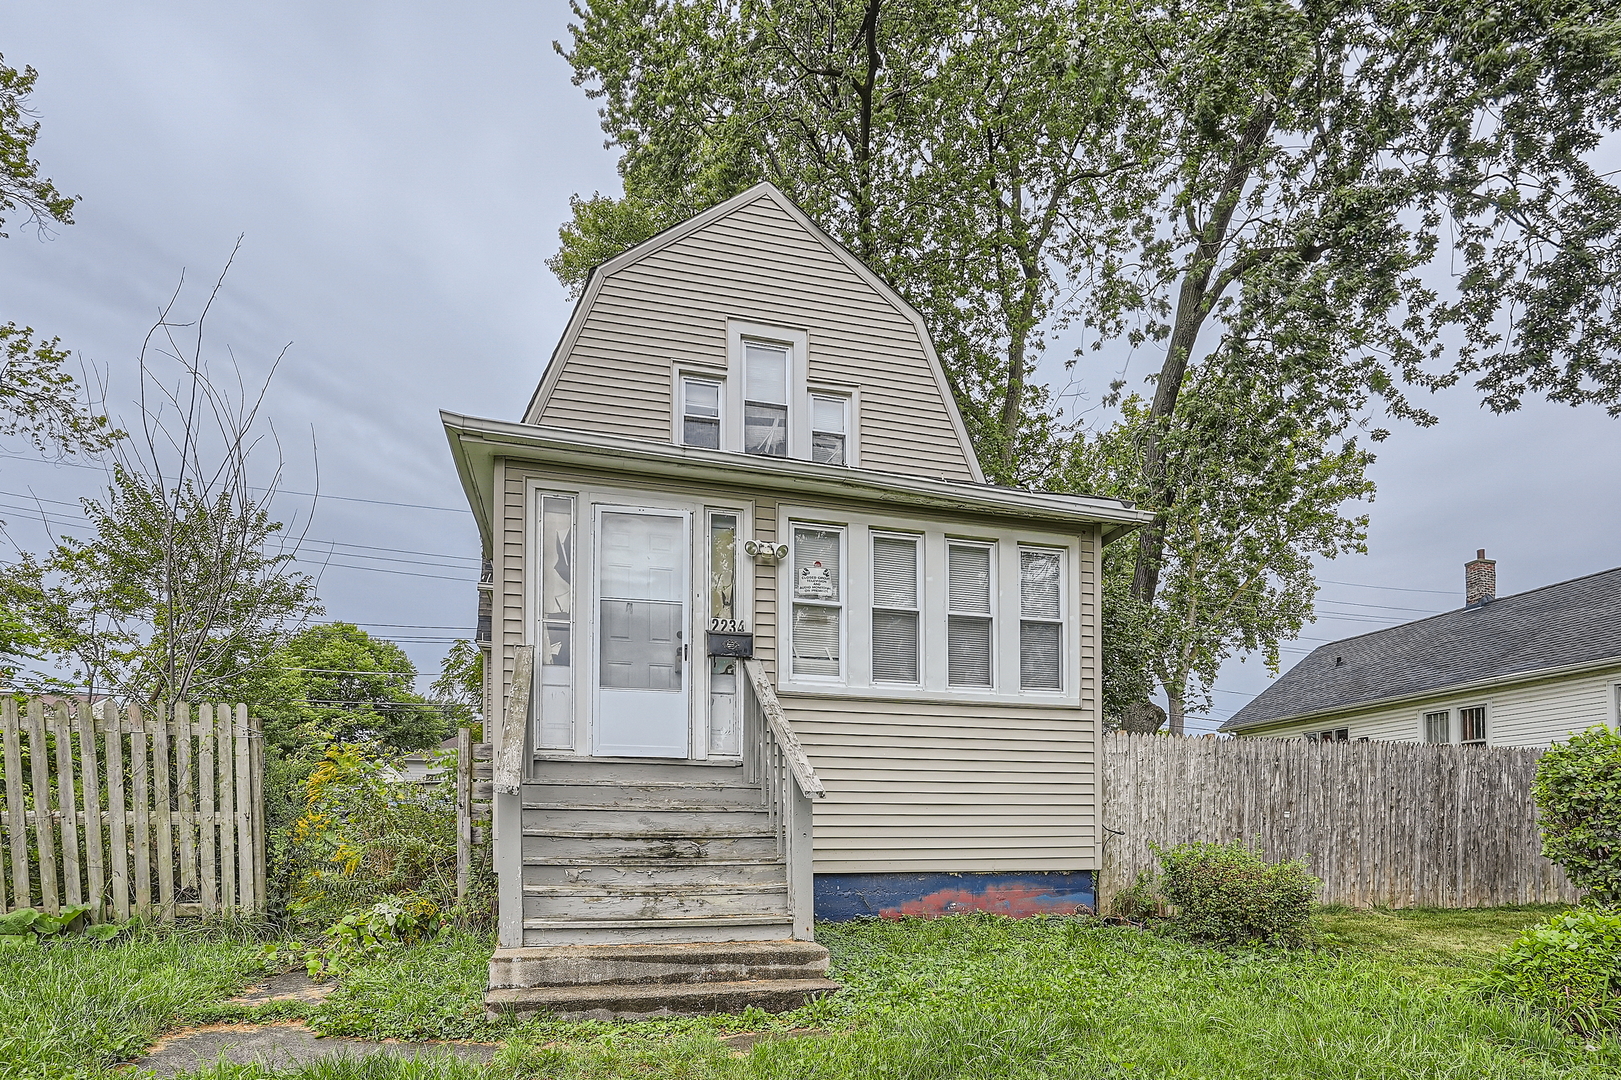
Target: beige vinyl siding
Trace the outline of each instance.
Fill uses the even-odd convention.
[[[859,451],[863,468],[955,480],[972,480],[971,469],[914,324],[770,199],[761,198],[604,278],[568,355],[536,423],[668,442],[672,440],[672,365],[726,366],[728,318],[806,331],[808,338],[808,373],[812,382],[848,383],[860,386]]]
[[[1422,713],[1487,705],[1487,743],[1496,746],[1546,746],[1596,724],[1615,726],[1615,684],[1621,680],[1621,664],[1609,670],[1533,680],[1475,691],[1449,692],[1359,711],[1348,711],[1329,717],[1285,723],[1242,732],[1247,737],[1293,737],[1324,729],[1349,728],[1349,738],[1420,742]],[[1454,736],[1458,719],[1453,714]]]
[[[1080,710],[921,702],[882,702],[792,694],[783,698],[784,710],[829,793],[815,804],[815,869],[817,873],[1078,870],[1096,869],[1095,725]]]

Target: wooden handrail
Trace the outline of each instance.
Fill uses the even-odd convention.
[[[533,675],[534,647],[530,645],[521,645],[516,648],[513,682],[502,719],[500,747],[493,765],[493,785],[496,793],[506,795],[520,794],[523,778],[523,758]]]
[[[762,714],[772,734],[783,750],[786,761],[802,793],[808,797],[825,798],[826,792],[809,760],[787,722],[770,680],[760,662],[751,658],[742,662]]]

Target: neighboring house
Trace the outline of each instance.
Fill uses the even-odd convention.
[[[610,260],[593,274],[521,422],[443,415],[453,454],[493,566],[484,590],[491,621],[489,701],[529,709],[521,796],[498,795],[495,815],[501,949],[492,963],[492,1005],[586,1009],[579,995],[558,998],[557,945],[758,941],[808,945],[813,918],[957,910],[1074,911],[1094,898],[1102,544],[1148,518],[1116,501],[1027,492],[986,485],[921,316],[775,189],[762,184]]]
[[[1616,726],[1621,705],[1621,567],[1507,597],[1495,597],[1495,563],[1482,552],[1466,566],[1465,608],[1319,647],[1226,722],[1221,730],[1246,736],[1303,737],[1332,741],[1359,739],[1511,746],[1545,746],[1594,725]]]

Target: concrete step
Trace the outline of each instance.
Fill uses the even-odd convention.
[[[522,844],[524,862],[528,864],[566,860],[585,860],[601,862],[623,859],[656,861],[673,865],[691,865],[705,860],[726,859],[775,859],[779,857],[776,836],[769,828],[752,827],[733,830],[729,835],[694,837],[680,834],[624,836],[585,830],[561,831],[542,827],[537,823],[535,829],[526,828]]]
[[[775,884],[786,881],[787,867],[783,859],[711,859],[671,860],[628,858],[619,860],[557,859],[539,860],[526,864],[524,870],[524,886],[588,885],[657,887],[666,886]]]
[[[782,915],[747,915],[709,918],[603,919],[598,920],[533,918],[524,920],[524,946],[529,947],[587,946],[592,945],[622,946],[630,943],[645,945],[685,943],[715,943],[769,941],[788,938],[792,932],[791,919]]]
[[[524,918],[599,921],[603,919],[650,920],[747,916],[789,917],[786,882],[776,885],[663,887],[647,888],[608,888],[593,886],[536,886],[524,888]]]
[[[498,949],[490,959],[490,984],[491,989],[575,985],[613,985],[726,982],[766,979],[810,979],[826,977],[830,959],[826,948],[811,941],[775,940],[749,942]]]
[[[593,1019],[636,1019],[657,1016],[737,1013],[753,1006],[768,1012],[783,1012],[799,1007],[811,999],[838,991],[839,985],[823,978],[792,980],[760,980],[682,984],[572,986],[493,989],[486,993],[485,1003],[491,1014],[528,1014],[544,1012],[566,1020]]]

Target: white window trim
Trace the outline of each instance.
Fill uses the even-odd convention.
[[[858,385],[815,381],[807,384],[807,416],[814,417],[814,410],[809,401],[814,396],[841,398],[845,401],[846,422],[844,467],[860,468],[860,390]]]
[[[867,620],[868,650],[865,659],[870,681],[877,686],[906,688],[923,686],[925,682],[928,663],[926,589],[926,537],[923,533],[873,528],[868,528],[865,546],[867,555],[867,568],[864,577],[868,580],[866,612]],[[913,681],[895,680],[879,680],[871,676],[872,651],[871,620],[875,611],[902,611],[906,609],[880,608],[876,605],[871,586],[871,567],[875,542],[879,538],[908,540],[916,543],[916,606],[914,610],[918,621],[918,679]]]
[[[846,524],[787,516],[779,535],[786,539],[790,554],[779,563],[782,624],[779,634],[779,666],[782,677],[807,686],[844,686],[848,684],[852,666],[851,638],[851,551],[856,550],[851,529]],[[839,537],[839,565],[838,598],[836,602],[800,601],[795,598],[793,583],[795,556],[795,531],[799,528],[836,532]],[[793,643],[794,609],[800,602],[810,606],[834,608],[839,611],[839,674],[825,676],[794,673],[793,668],[794,647]],[[866,664],[870,671],[870,655]]]
[[[1495,746],[1494,702],[1491,698],[1483,699],[1470,699],[1458,704],[1420,708],[1417,713],[1417,741],[1426,745],[1478,745]],[[1482,742],[1475,741],[1464,743],[1461,712],[1466,709],[1479,707],[1485,710],[1486,739]],[[1448,741],[1444,743],[1429,743],[1427,738],[1426,715],[1443,712],[1448,716]]]
[[[1018,687],[1016,646],[1012,665],[1014,676],[1010,683],[1007,678],[1007,639],[1005,619],[1005,603],[999,604],[1001,582],[1007,580],[1003,565],[1008,545],[997,543],[995,539],[972,538],[949,535],[945,538],[945,561],[941,569],[946,587],[945,601],[940,610],[939,621],[943,632],[942,653],[946,666],[945,683],[953,691],[975,693],[995,693],[1000,687]],[[949,620],[954,615],[971,618],[989,618],[991,622],[989,672],[991,681],[989,686],[951,683],[949,675]],[[988,551],[989,582],[989,613],[953,612],[950,606],[949,586],[950,574],[950,549],[954,547],[976,548]],[[1012,580],[1017,580],[1017,569]]]
[[[1430,745],[1449,745],[1453,743],[1454,728],[1452,712],[1452,708],[1429,707],[1420,709],[1417,715],[1417,723],[1418,741],[1423,744]],[[1426,719],[1428,715],[1443,712],[1447,713],[1448,719],[1448,743],[1429,743],[1428,734]]]
[[[1060,628],[1060,641],[1061,655],[1066,655],[1070,645],[1068,638],[1069,557],[1064,549],[1022,542],[1016,545],[1014,564],[1016,574],[1013,580],[1018,583],[1019,623],[1028,622],[1050,625],[1056,623]],[[1059,558],[1059,616],[1057,620],[1027,618],[1023,612],[1023,585],[1022,554],[1026,551],[1057,554]],[[1060,665],[1058,689],[1024,688],[1022,665],[1022,636],[1021,645],[1015,664],[1017,685],[1027,694],[1061,696],[1066,686],[1067,665]]]
[[[1609,697],[1610,725],[1612,731],[1621,732],[1621,680],[1611,684]]]
[[[754,534],[749,504],[705,503],[695,504],[694,521],[701,522],[701,546],[695,542],[693,603],[694,648],[703,645],[701,661],[693,665],[692,683],[695,691],[692,720],[693,744],[691,753],[694,760],[707,760],[712,756],[709,749],[710,729],[708,706],[710,695],[711,666],[707,650],[709,583],[712,570],[709,532],[711,516],[718,514],[735,516],[737,523],[737,541],[740,548],[743,539]],[[742,618],[746,633],[754,633],[754,564],[738,550],[735,562],[734,609]],[[738,709],[743,709],[743,676],[740,669],[738,677]],[[736,755],[712,755],[730,760]]]
[[[722,442],[723,448],[743,452],[743,402],[746,395],[744,360],[744,340],[750,340],[788,347],[788,419],[789,433],[788,459],[809,460],[810,450],[808,371],[808,333],[802,330],[731,319],[727,323],[728,357],[728,380],[737,391],[726,396]]]
[[[1455,744],[1460,745],[1476,745],[1491,746],[1494,728],[1491,704],[1490,699],[1476,701],[1458,706],[1454,709],[1454,725],[1457,729]],[[1483,740],[1464,742],[1462,729],[1463,723],[1461,714],[1463,709],[1478,708],[1483,709],[1486,738]]]
[[[1088,640],[1080,625],[1083,611],[1096,618],[1096,600],[1086,607],[1079,592],[1088,568],[1096,574],[1095,550],[1083,550],[1079,535],[1012,531],[960,536],[950,523],[882,514],[831,512],[825,508],[785,504],[779,506],[779,537],[787,538],[793,525],[842,526],[847,530],[844,552],[862,552],[862,558],[846,558],[844,570],[845,614],[842,623],[845,676],[839,681],[792,675],[790,646],[792,581],[791,557],[777,566],[780,629],[776,680],[779,693],[872,700],[1000,703],[1079,710],[1082,704],[1080,669],[1082,645]],[[1061,691],[1019,689],[1017,636],[1020,608],[1019,590],[1004,590],[993,598],[995,685],[989,688],[948,686],[946,646],[946,538],[953,540],[995,542],[1000,555],[992,572],[1000,580],[1017,580],[1017,551],[1020,544],[1064,552],[1064,662]],[[870,535],[873,531],[922,536],[923,569],[921,685],[877,682],[871,679],[871,592]]]
[[[739,445],[731,441],[731,422],[729,407],[731,395],[729,391],[729,372],[718,368],[703,367],[677,363],[672,369],[671,396],[671,437],[673,445],[685,448],[684,435],[685,400],[682,383],[689,378],[717,383],[720,387],[720,451],[730,450]]]
[[[525,483],[524,612],[524,641],[538,652],[544,639],[541,594],[543,574],[540,570],[540,520],[543,498],[548,496],[565,497],[574,499],[573,590],[570,636],[571,662],[569,669],[569,683],[573,708],[573,744],[568,747],[542,747],[537,733],[539,692],[531,693],[530,715],[526,718],[529,746],[537,754],[580,753],[583,718],[588,712],[581,690],[581,647],[587,634],[581,620],[582,588],[580,573],[582,563],[580,543],[589,530],[582,526],[582,513],[588,512],[581,489],[530,479]],[[538,666],[535,675],[535,688],[541,684]],[[501,623],[498,609],[495,613],[496,626]],[[502,676],[497,675],[496,686],[501,686]],[[500,656],[499,637],[495,655]],[[500,605],[499,591],[494,602]]]

